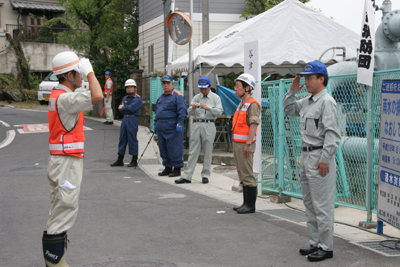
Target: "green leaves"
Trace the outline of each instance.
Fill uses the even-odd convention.
[[[138,0],[59,0],[66,10],[67,19],[73,26],[75,30],[72,34],[67,34],[62,36],[64,42],[72,48],[80,51],[93,62],[93,67],[101,84],[104,80],[104,75],[105,70],[110,70],[113,74],[118,76],[118,80],[125,80],[129,78],[130,74],[130,69],[138,68],[138,55],[135,49],[138,44]],[[111,53],[111,60],[102,52],[104,47],[110,48]]]
[[[246,3],[246,7],[245,7],[241,16],[247,19],[262,13],[273,7],[278,4],[284,1],[285,0],[246,0],[245,3]],[[300,2],[305,3],[310,2],[310,0],[299,0]]]

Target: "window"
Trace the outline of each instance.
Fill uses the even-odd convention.
[[[35,19],[33,18],[31,18],[31,25],[35,25]]]
[[[148,48],[148,71],[149,73],[153,73],[154,71],[154,45],[150,45]]]

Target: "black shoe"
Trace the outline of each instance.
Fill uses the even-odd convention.
[[[202,183],[205,184],[207,184],[209,181],[209,179],[205,177],[202,178]]]
[[[124,164],[123,160],[124,156],[122,155],[118,155],[118,157],[117,162],[116,160],[113,164],[109,165],[112,167],[119,166],[124,166]]]
[[[112,125],[113,123],[113,121],[105,121],[104,124],[108,125]]]
[[[307,256],[309,262],[310,261],[321,261],[329,258],[333,258],[333,251],[324,251],[323,249],[319,248],[318,249],[318,250],[312,253]]]
[[[242,195],[243,193],[243,203],[239,206],[235,206],[234,205],[233,210],[236,211],[239,209],[243,208],[245,205],[245,201],[246,197],[244,189]]]
[[[169,175],[172,171],[172,168],[166,166],[164,170],[163,171],[158,173],[159,176],[165,176]]]
[[[174,170],[170,173],[167,175],[170,177],[174,177],[181,176],[181,171],[180,169],[182,168],[174,168]]]
[[[176,185],[177,184],[190,183],[191,183],[191,181],[183,178],[182,178],[175,180]]]
[[[240,214],[255,213],[255,204],[257,197],[257,187],[244,186],[243,188],[245,195],[245,205],[241,208],[236,211]]]
[[[128,167],[137,167],[138,166],[137,161],[137,156],[132,156],[132,160],[131,161],[127,166]]]
[[[319,248],[311,245],[309,246],[311,247],[304,248],[300,248],[300,250],[299,251],[301,255],[308,255],[317,251],[318,249]]]

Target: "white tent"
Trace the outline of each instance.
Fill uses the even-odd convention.
[[[346,58],[356,57],[360,39],[359,35],[322,14],[310,8],[297,0],[287,0],[265,12],[251,19],[244,21],[233,26],[198,47],[194,50],[193,61],[195,66],[204,63],[203,68],[219,67],[212,73],[227,73],[233,71],[242,71],[244,63],[244,43],[249,41],[260,40],[261,48],[261,63],[263,67],[263,73],[267,72],[268,68],[272,68],[277,72],[283,75],[290,73],[294,74],[303,70],[306,63],[318,59],[326,50],[332,47],[346,47]],[[189,55],[187,54],[167,65],[167,71],[187,71],[189,64]],[[329,64],[342,61],[342,57],[333,54],[333,50],[324,54],[320,61]]]

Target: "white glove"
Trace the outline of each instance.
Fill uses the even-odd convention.
[[[90,59],[85,58],[81,58],[79,64],[79,71],[83,76],[87,77],[88,74],[92,72],[93,72],[93,68],[89,60]]]

